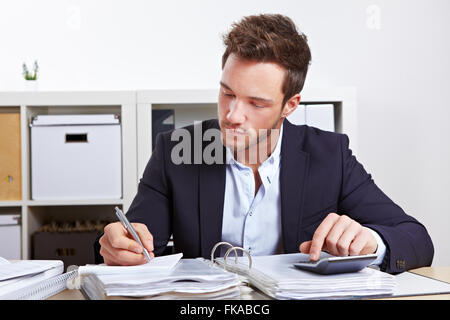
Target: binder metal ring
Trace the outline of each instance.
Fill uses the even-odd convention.
[[[250,253],[246,250],[241,247],[232,247],[227,250],[224,256],[224,261],[226,265],[227,263],[227,258],[229,254],[233,249],[235,253],[235,261],[236,265],[238,262],[238,258],[237,251],[235,250],[240,250],[244,252],[247,256],[249,260],[249,269],[251,269],[252,265],[252,259]]]
[[[234,246],[227,242],[218,242],[218,244],[217,242],[211,251],[211,263],[214,263],[214,254],[216,249],[221,245],[227,245],[231,248],[229,249],[235,248]],[[237,252],[236,255],[237,257]]]

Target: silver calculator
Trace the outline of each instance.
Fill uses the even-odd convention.
[[[376,254],[366,254],[368,255],[346,256],[334,256],[328,255],[321,258],[317,261],[304,260],[293,264],[296,268],[320,274],[328,275],[329,274],[347,273],[359,271],[368,266],[374,261],[376,260],[377,256]]]

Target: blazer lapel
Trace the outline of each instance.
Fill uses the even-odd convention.
[[[221,241],[222,233],[222,225],[224,202],[225,189],[226,171],[225,159],[221,164],[214,164],[208,165],[204,163],[200,165],[199,172],[199,200],[200,222],[200,235],[201,255],[205,258],[209,258],[211,254],[211,250],[216,243]],[[219,128],[218,123],[214,122],[212,127]],[[203,142],[203,148],[210,142]],[[225,155],[225,146],[223,149],[223,155]]]
[[[285,253],[299,252],[299,230],[303,208],[305,188],[309,170],[309,154],[303,151],[302,148],[304,137],[304,131],[305,127],[297,127],[285,120],[283,130],[283,137],[281,149],[280,194],[281,192],[281,213],[283,240]]]

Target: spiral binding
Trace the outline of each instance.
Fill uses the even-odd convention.
[[[238,262],[238,257],[237,250],[239,250],[245,253],[246,253],[247,256],[249,260],[249,269],[251,269],[252,265],[252,259],[250,254],[248,250],[246,250],[241,247],[234,246],[227,242],[218,242],[213,248],[211,251],[211,262],[213,265],[215,258],[214,260],[214,255],[215,251],[218,247],[222,245],[226,245],[230,247],[229,248],[226,252],[224,256],[224,262],[226,266],[227,264],[227,258],[231,251],[234,251],[235,255],[235,264],[239,263]]]
[[[77,271],[72,271],[54,277],[54,278],[47,279],[26,291],[27,292],[22,292],[17,296],[13,299],[20,300],[43,300],[56,294],[66,289],[67,287],[66,282],[75,276],[76,276]]]

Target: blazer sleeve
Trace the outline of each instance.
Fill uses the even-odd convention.
[[[165,145],[164,134],[158,134],[156,141],[155,148],[140,180],[137,193],[131,204],[129,209],[126,214],[129,221],[132,222],[144,223],[146,225],[153,237],[155,256],[162,255],[166,247],[172,233],[171,226],[171,195],[169,191],[165,168],[166,154],[167,151]],[[94,244],[94,251],[95,263],[102,263],[103,259],[99,253],[100,249],[99,239],[104,234],[100,234]]]
[[[434,253],[433,243],[425,227],[414,218],[408,215],[378,188],[371,176],[356,159],[349,147],[349,140],[347,135],[341,135],[342,165],[342,183],[338,206],[340,213],[347,215],[361,224],[378,232],[386,245],[387,250],[383,261],[380,267],[382,271],[395,274],[411,269],[431,265]]]

